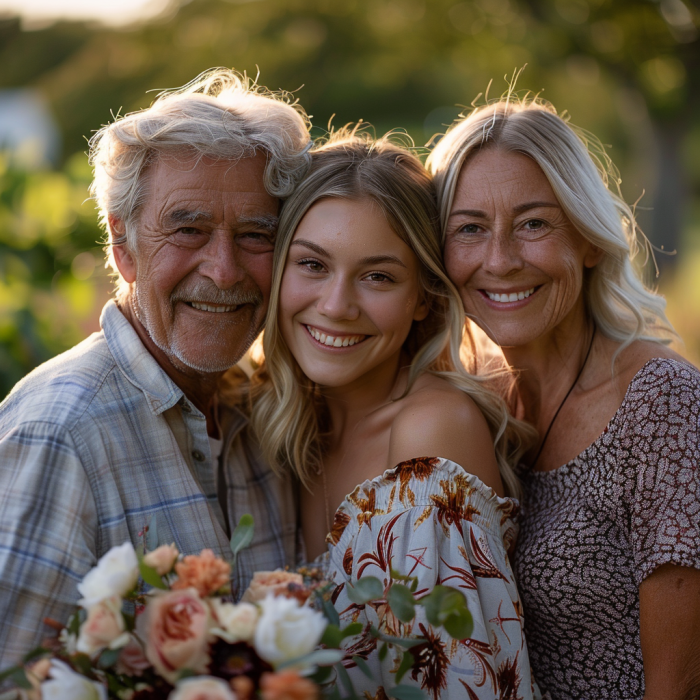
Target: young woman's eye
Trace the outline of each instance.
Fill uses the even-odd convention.
[[[366,275],[365,279],[372,282],[393,282],[392,278],[384,273],[378,272],[373,272]]]
[[[297,264],[313,272],[319,272],[324,269],[322,264],[317,260],[309,259],[298,260]]]

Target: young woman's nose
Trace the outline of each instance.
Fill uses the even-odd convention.
[[[324,284],[318,301],[317,308],[321,314],[331,319],[338,320],[356,320],[359,316],[359,307],[356,300],[352,281],[342,277],[341,275],[333,275]]]

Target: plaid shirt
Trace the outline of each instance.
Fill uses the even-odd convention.
[[[245,512],[255,519],[255,535],[251,546],[239,555],[232,584],[240,595],[254,572],[295,563],[297,535],[294,489],[287,480],[277,477],[261,457],[256,444],[246,435],[246,416],[220,400],[220,419],[225,442],[218,467],[212,463],[205,417],[162,370],[113,301],[106,304],[100,320],[102,329],[69,351],[42,365],[21,381],[0,406],[0,670],[15,662],[51,632],[41,622],[47,616],[65,624],[79,597],[76,586],[109,548],[127,541],[139,544],[145,524],[155,515],[159,544],[174,542],[182,554],[199,553],[204,547],[230,559],[229,532]]]

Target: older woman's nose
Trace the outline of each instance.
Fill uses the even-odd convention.
[[[356,300],[351,283],[338,276],[331,278],[324,283],[317,305],[318,312],[330,319],[337,320],[356,320],[359,316],[359,307]]]
[[[523,268],[524,264],[521,252],[521,242],[511,236],[505,235],[495,235],[491,237],[486,246],[485,256],[482,262],[482,269],[492,274],[500,277],[504,277]]]

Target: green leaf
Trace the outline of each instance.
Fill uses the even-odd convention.
[[[346,591],[349,599],[353,602],[361,605],[373,600],[378,600],[383,598],[384,592],[382,584],[377,578],[368,576],[357,581],[354,586],[347,584]]]
[[[105,669],[109,668],[115,664],[121,653],[122,649],[105,649],[100,655],[98,661],[98,667],[101,669]]]
[[[353,684],[347,671],[341,663],[335,665],[336,672],[341,682],[348,694],[348,697],[352,700],[359,700]]]
[[[378,657],[380,661],[384,661],[387,655],[388,651],[388,646],[386,643],[382,643],[379,648]]]
[[[254,520],[251,514],[244,514],[239,521],[231,536],[230,545],[231,550],[235,558],[240,551],[249,546],[253,539],[254,533]]]
[[[351,657],[353,661],[361,672],[370,679],[373,679],[373,675],[371,670],[369,666],[365,660],[359,656],[356,655]]]
[[[19,687],[25,689],[30,689],[33,687],[31,683],[27,677],[25,672],[23,668],[18,668],[13,671],[9,678],[12,682]]]
[[[39,657],[46,655],[50,655],[51,651],[43,647],[38,647],[31,651],[26,654],[23,658],[23,663],[27,663]]]
[[[330,624],[331,624],[339,628],[340,622],[339,614],[331,602],[322,598],[322,606],[323,612]]]
[[[318,685],[322,685],[330,680],[333,675],[334,671],[332,666],[321,666],[312,674],[308,676],[312,681]]]
[[[343,638],[356,635],[362,632],[363,628],[363,624],[359,622],[351,623],[341,630]]]
[[[148,551],[154,551],[158,546],[157,516],[157,512],[151,515],[147,528],[146,545]]]
[[[344,636],[340,629],[335,625],[329,623],[325,629],[320,642],[327,647],[332,648],[339,648]]]
[[[395,637],[386,635],[380,633],[378,638],[389,644],[406,648],[411,648],[425,642],[425,638],[420,637],[411,639]]]
[[[1,682],[10,677],[14,673],[22,669],[20,666],[13,666],[6,669],[0,673],[0,682]]]
[[[408,623],[415,617],[415,601],[410,589],[401,584],[393,584],[389,590],[387,596],[387,601],[393,613],[401,622]]]
[[[340,692],[338,685],[334,683],[330,688],[324,690],[324,695],[330,700],[342,700]]]
[[[396,700],[425,700],[425,696],[423,692],[420,688],[414,686],[398,685],[393,688],[387,690],[388,697],[396,698]]]
[[[153,568],[147,565],[141,557],[139,560],[139,573],[144,582],[153,587],[158,589],[165,590],[167,589],[167,585],[163,582],[162,577],[158,575],[157,571]]]
[[[472,634],[473,628],[473,619],[469,610],[465,608],[453,613],[444,621],[443,626],[446,631],[453,639],[460,640],[468,638]]]
[[[345,655],[345,651],[334,649],[318,649],[305,655],[287,661],[276,666],[277,671],[302,664],[305,666],[315,665],[320,666],[332,666],[342,660]]]
[[[398,684],[406,673],[413,667],[414,662],[414,658],[412,654],[408,651],[403,653],[402,659],[396,674],[396,683]]]

